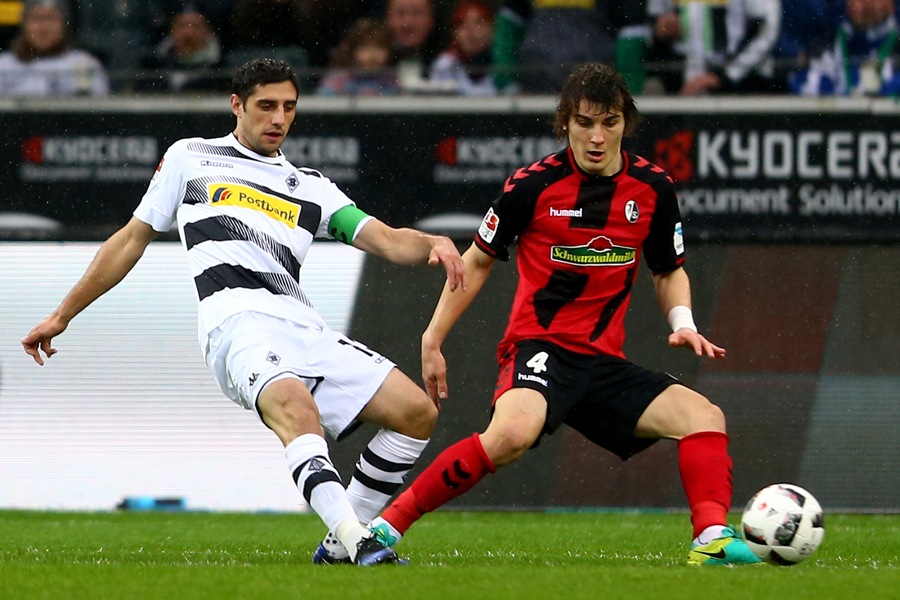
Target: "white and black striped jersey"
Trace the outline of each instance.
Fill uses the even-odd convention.
[[[259,312],[319,328],[325,328],[325,322],[308,300],[299,284],[300,270],[314,237],[329,237],[327,225],[334,212],[353,203],[334,183],[317,171],[293,166],[280,151],[276,157],[262,156],[244,147],[231,135],[214,139],[192,138],[177,141],[167,150],[134,215],[160,232],[168,231],[176,220],[198,294],[198,323],[201,345],[205,347],[207,334],[231,315],[245,311]]]

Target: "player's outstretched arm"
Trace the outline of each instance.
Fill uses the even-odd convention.
[[[693,350],[697,356],[705,356],[711,358],[724,358],[727,350],[712,343],[698,332],[691,313],[691,293],[689,277],[683,268],[679,268],[671,272],[653,275],[657,299],[660,307],[668,319],[673,331],[668,338],[668,344],[672,347],[683,347]]]
[[[129,222],[103,243],[82,277],[52,313],[32,329],[21,341],[25,352],[29,355],[40,365],[45,364],[41,352],[48,358],[57,352],[52,346],[52,339],[63,332],[73,318],[98,298],[119,283],[135,265],[142,255],[146,247],[156,234],[151,226],[133,217]]]
[[[448,237],[428,234],[411,228],[393,228],[376,219],[371,219],[362,228],[353,241],[354,246],[364,251],[379,256],[397,264],[409,265],[426,263],[431,266],[443,265],[447,275],[447,282],[452,292],[459,287],[466,288],[466,280],[462,260],[455,244]]]
[[[422,376],[427,393],[438,406],[441,400],[447,398],[449,393],[447,382],[447,365],[441,350],[441,346],[455,323],[470,305],[480,291],[490,272],[494,258],[486,254],[473,244],[462,256],[465,270],[465,278],[468,283],[466,288],[454,292],[449,284],[445,285],[430,322],[422,336]]]

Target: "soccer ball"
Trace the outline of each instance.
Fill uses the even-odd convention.
[[[783,483],[767,486],[751,498],[744,510],[741,523],[744,537],[748,546],[761,560],[773,564],[787,566],[801,562],[813,554],[824,539],[824,521],[822,508],[813,495],[806,490],[794,484]]]

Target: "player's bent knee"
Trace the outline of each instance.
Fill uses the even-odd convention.
[[[703,398],[704,402],[698,404],[697,408],[694,409],[692,419],[694,432],[705,431],[726,431],[726,419],[724,413],[720,407]]]
[[[298,393],[290,393],[290,389],[283,386],[276,388],[277,382],[262,392],[257,402],[257,405],[264,422],[286,444],[303,434],[312,433],[319,435],[323,435],[319,414],[315,403],[308,394]]]
[[[405,397],[401,402],[391,405],[388,410],[381,411],[374,404],[366,408],[361,415],[365,420],[369,420],[381,426],[406,436],[422,440],[430,438],[438,419],[439,412],[436,406],[424,392]]]
[[[534,443],[535,437],[526,431],[510,426],[498,425],[493,422],[481,436],[481,441],[485,451],[495,466],[500,466],[514,462],[522,456]]]
[[[412,403],[404,421],[403,428],[407,431],[397,431],[407,436],[421,439],[426,439],[430,437],[437,423],[439,413],[437,408],[426,395],[422,394],[421,400]]]

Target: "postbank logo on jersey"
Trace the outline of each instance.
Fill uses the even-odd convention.
[[[615,245],[607,236],[597,236],[582,246],[551,246],[551,261],[578,266],[617,266],[635,263],[636,249],[628,247]]]
[[[283,223],[292,229],[297,226],[301,207],[287,200],[267,194],[253,188],[236,184],[210,183],[208,187],[208,199],[210,204],[216,206],[235,206],[258,211],[273,219]]]

